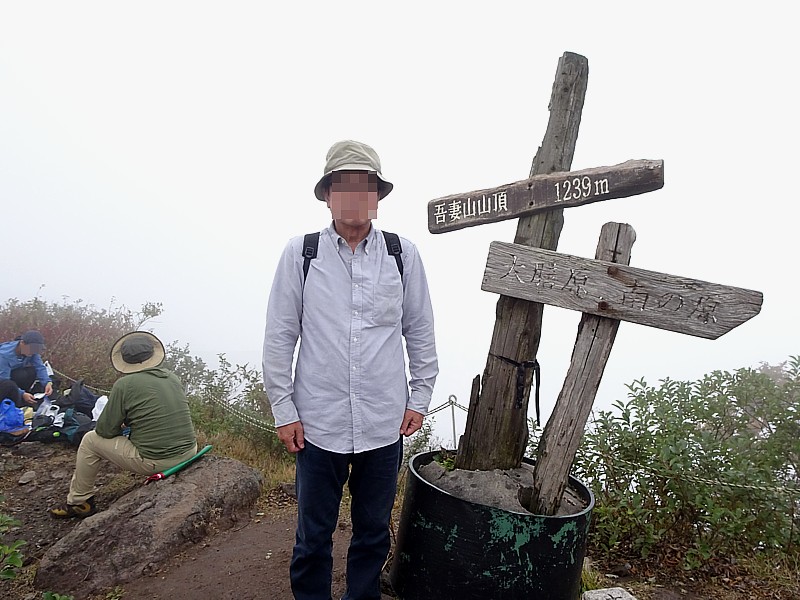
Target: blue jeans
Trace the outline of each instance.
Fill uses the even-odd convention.
[[[347,559],[347,590],[343,600],[379,600],[381,596],[380,587],[380,574],[390,548],[389,522],[396,491],[397,478],[402,458],[402,440],[391,445],[358,454],[338,454],[321,449],[305,441],[305,448],[296,454],[296,486],[298,505],[298,521],[294,551],[290,567],[291,587],[296,600],[330,600],[332,576],[332,535],[337,524],[344,483],[348,482],[351,498],[351,515],[353,531]]]

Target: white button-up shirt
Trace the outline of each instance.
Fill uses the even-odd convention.
[[[414,244],[401,237],[403,272],[402,279],[394,256],[388,254],[383,234],[373,226],[354,253],[332,225],[320,233],[317,257],[311,261],[306,281],[303,277],[302,235],[289,241],[278,265],[269,298],[263,356],[264,385],[271,404],[276,427],[299,421],[303,424],[305,438],[317,447],[339,453],[363,452],[388,445],[398,440],[400,427],[406,408],[426,415],[438,370],[431,303],[424,267]],[[299,337],[300,343],[292,378],[293,357]],[[408,381],[402,338],[408,355]]]

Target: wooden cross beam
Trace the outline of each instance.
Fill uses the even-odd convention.
[[[759,313],[763,299],[760,292],[660,273],[599,260],[592,260],[521,245],[496,241],[491,243],[482,286],[482,290],[587,313],[714,340]]]
[[[644,270],[627,266],[636,232],[628,225],[608,222],[602,229],[595,261],[521,245],[496,242],[491,243],[482,289],[510,296],[583,312],[569,370],[553,411],[540,440],[537,452],[533,492],[527,507],[534,514],[551,515],[556,513],[596,395],[597,390],[621,320],[706,338],[715,339],[759,313],[763,300],[760,292]]]
[[[531,178],[502,186],[439,198],[428,202],[428,228],[431,233],[441,233],[478,225],[527,216],[556,208],[574,207],[596,202],[642,194],[662,188],[664,184],[663,160],[630,160],[612,167],[600,167],[571,172],[562,172],[532,176]]]

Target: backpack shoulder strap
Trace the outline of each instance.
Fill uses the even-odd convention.
[[[311,261],[317,256],[320,232],[306,234],[304,237],[302,255],[304,259],[303,269],[304,281],[306,280]],[[398,234],[382,231],[387,247],[387,253],[395,258],[398,270],[402,279],[404,270],[401,256],[402,250],[402,246]]]
[[[385,239],[388,254],[394,257],[396,261],[398,270],[402,280],[403,272],[403,264],[401,256],[402,251],[402,247],[398,234],[382,231]]]
[[[304,259],[303,269],[304,281],[306,280],[311,260],[316,258],[317,254],[320,232],[305,234],[304,238],[302,251],[302,255]]]

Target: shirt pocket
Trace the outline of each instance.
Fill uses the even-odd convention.
[[[373,321],[375,325],[386,326],[400,325],[402,314],[403,287],[398,274],[397,278],[382,277],[373,287]]]

